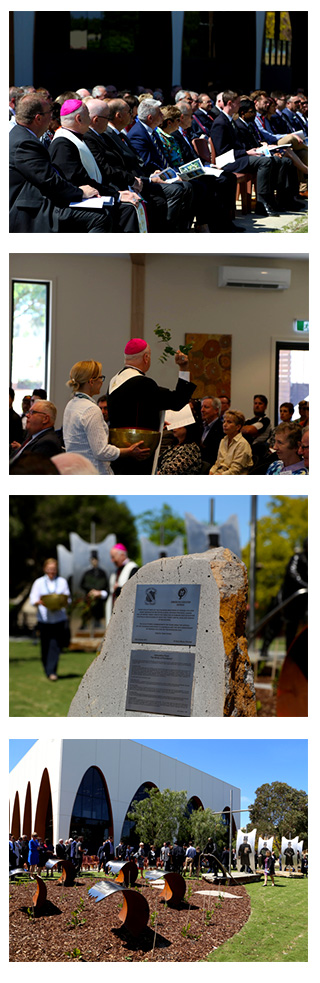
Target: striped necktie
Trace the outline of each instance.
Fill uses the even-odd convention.
[[[153,132],[149,134],[151,140],[155,146],[157,150],[158,155],[160,158],[163,167],[166,168],[170,165],[169,164],[164,154],[160,138]]]

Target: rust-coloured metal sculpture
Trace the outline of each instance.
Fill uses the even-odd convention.
[[[185,894],[186,886],[185,880],[181,874],[177,872],[170,872],[160,873],[157,871],[147,871],[144,876],[146,880],[150,882],[160,880],[164,880],[164,887],[159,898],[163,898],[167,903],[178,904],[183,900]]]
[[[135,862],[131,860],[128,861],[111,863],[107,865],[110,873],[110,871],[117,874],[115,881],[120,884],[123,884],[129,888],[135,884],[138,874],[138,868]]]
[[[44,881],[39,875],[35,874],[34,876],[36,881],[36,889],[32,899],[35,913],[38,913],[43,907],[46,901],[47,895],[47,889]]]
[[[66,860],[60,860],[57,862],[61,863],[62,871],[61,876],[57,883],[63,883],[65,887],[72,886],[74,885],[74,883],[77,871],[72,861]]]
[[[183,899],[185,894],[186,886],[185,880],[181,874],[177,872],[167,872],[164,876],[165,886],[159,898],[162,898],[167,902],[174,904],[179,904]]]
[[[276,711],[277,717],[308,717],[308,630],[306,626],[296,637],[292,643],[288,651],[279,677],[277,691],[277,707]]]
[[[123,925],[132,935],[137,936],[142,932],[147,925],[149,914],[149,906],[147,901],[139,892],[120,887],[115,881],[104,880],[97,883],[88,891],[89,896],[94,898],[96,902],[103,900],[112,894],[119,891],[123,893],[123,905],[118,916]]]
[[[125,928],[129,930],[132,935],[137,936],[146,928],[149,917],[149,906],[146,898],[137,891],[127,889],[123,889],[123,895],[124,901],[123,906],[119,913],[119,918]]]

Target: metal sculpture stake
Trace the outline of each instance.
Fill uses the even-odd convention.
[[[63,883],[65,887],[72,886],[74,885],[74,883],[77,871],[72,862],[68,860],[60,860],[56,862],[60,862],[62,867],[62,871],[61,876],[58,881],[59,884]]]
[[[145,897],[138,892],[127,889],[123,889],[123,895],[124,901],[123,906],[119,913],[119,920],[123,923],[124,927],[130,931],[132,935],[137,936],[146,928],[149,917],[149,906]]]
[[[107,865],[109,872],[117,874],[115,881],[116,883],[123,884],[129,888],[135,884],[138,874],[138,868],[135,862],[131,860],[131,861],[108,863]]]
[[[34,910],[36,914],[42,909],[46,901],[47,895],[47,889],[45,884],[43,880],[39,875],[35,874],[35,878],[37,883],[35,892],[32,899],[33,901]]]
[[[186,886],[185,880],[181,874],[177,872],[169,872],[165,873],[153,872],[145,872],[145,879],[150,882],[163,879],[165,883],[163,891],[161,893],[160,898],[163,898],[167,903],[178,904],[183,900],[185,894]]]
[[[99,882],[88,891],[89,896],[94,898],[96,902],[100,901],[119,891],[123,893],[123,905],[118,916],[123,925],[132,935],[137,936],[142,932],[147,925],[149,914],[149,905],[145,898],[138,892],[121,887],[113,881],[105,880]]]

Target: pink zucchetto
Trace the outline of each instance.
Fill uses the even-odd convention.
[[[125,546],[121,543],[117,543],[113,548],[123,552],[127,552],[127,550]]]
[[[61,108],[60,112],[60,116],[65,116],[69,115],[82,107],[82,99],[69,99],[64,102]]]
[[[124,351],[124,355],[135,355],[141,353],[146,350],[147,346],[147,342],[143,339],[139,338],[132,338],[126,345]]]

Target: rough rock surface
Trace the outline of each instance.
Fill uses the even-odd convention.
[[[226,548],[218,548],[199,554],[160,559],[144,566],[124,587],[116,603],[100,654],[88,669],[71,704],[68,716],[137,716],[137,712],[125,710],[131,648],[145,652],[154,646],[143,644],[132,644],[132,628],[137,584],[200,584],[200,601],[196,645],[188,648],[195,654],[195,663],[190,716],[255,716],[256,710],[252,669],[248,657],[245,630],[247,587],[246,568],[236,555]],[[159,648],[164,654],[174,647],[164,643]],[[176,652],[187,650],[188,646],[174,646]],[[153,714],[139,712],[139,716],[156,716]]]

